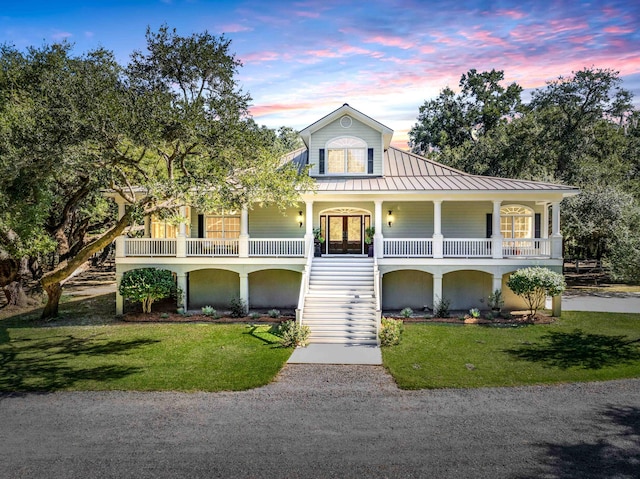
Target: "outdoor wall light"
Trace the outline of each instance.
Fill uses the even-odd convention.
[[[387,218],[388,226],[391,227],[393,222],[394,222],[394,218],[392,212],[392,210],[388,210],[388,214]]]
[[[299,227],[302,227],[304,218],[303,216],[303,212],[301,211],[299,211],[296,220],[299,224]]]

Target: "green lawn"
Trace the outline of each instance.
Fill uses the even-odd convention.
[[[97,326],[31,327],[24,324],[13,327],[0,325],[0,391],[115,390],[148,390],[203,391],[243,390],[261,386],[270,382],[286,362],[292,350],[277,347],[274,337],[267,332],[269,326],[251,327],[235,324],[184,324],[117,324]]]
[[[511,327],[435,324],[406,324],[401,345],[383,348],[383,363],[402,389],[447,388],[468,388],[498,386],[510,386],[567,382],[593,381],[640,377],[640,314],[564,312],[561,320],[549,325]]]

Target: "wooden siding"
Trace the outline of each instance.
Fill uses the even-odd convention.
[[[343,128],[340,124],[340,118],[325,127],[313,133],[311,136],[309,148],[309,163],[311,164],[310,175],[315,176],[319,174],[318,168],[319,160],[319,150],[326,147],[327,142],[335,138],[349,136],[359,138],[367,143],[367,147],[374,149],[374,162],[373,175],[382,175],[382,134],[379,132],[352,117],[352,125],[348,128]]]
[[[486,238],[486,214],[492,212],[493,205],[489,202],[445,202],[442,203],[442,233],[445,238]]]
[[[385,238],[419,238],[432,237],[433,233],[433,202],[383,202],[382,219],[382,233]],[[388,226],[387,217],[389,209],[393,212],[394,221],[391,227]]]
[[[303,237],[305,233],[305,224],[300,227],[297,221],[298,212],[301,211],[305,214],[306,210],[303,203],[299,208],[290,208],[286,210],[284,214],[276,207],[255,208],[249,211],[249,236],[252,238],[299,238]],[[305,216],[304,221],[306,223],[307,219]]]

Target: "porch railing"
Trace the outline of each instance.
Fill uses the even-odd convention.
[[[186,238],[186,256],[238,256],[239,250],[239,239],[214,239],[192,238]]]
[[[429,238],[425,239],[414,239],[410,238],[400,239],[383,239],[383,253],[384,257],[433,257],[433,240]]]
[[[543,238],[537,238],[533,239],[503,239],[503,257],[510,257],[514,256],[518,257],[527,256],[536,257],[541,256],[546,257],[551,255],[551,243],[549,239]]]
[[[140,238],[127,238],[125,242],[125,256],[176,256],[176,239],[162,239]]]
[[[492,253],[491,249],[492,243],[492,239],[479,239],[445,238],[443,244],[443,257],[491,257]]]
[[[305,243],[303,238],[287,239],[271,238],[269,239],[249,239],[249,256],[270,256],[301,257],[305,257]]]

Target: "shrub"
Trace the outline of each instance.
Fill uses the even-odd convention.
[[[209,317],[213,316],[218,313],[217,312],[212,306],[209,305],[202,307],[202,314]]]
[[[451,302],[449,299],[441,298],[434,304],[434,316],[437,318],[447,318],[451,315],[449,309]]]
[[[561,294],[566,287],[564,277],[560,274],[543,267],[531,267],[520,269],[513,273],[507,282],[507,286],[516,294],[522,297],[525,301],[529,310],[530,317],[534,317],[537,311],[543,308],[547,296],[555,296]]]
[[[247,309],[245,301],[240,298],[236,297],[230,301],[230,313],[231,317],[237,318],[244,317],[246,314]]]
[[[177,288],[171,271],[163,269],[149,268],[142,268],[124,272],[119,288],[119,293],[125,298],[135,302],[142,302],[143,313],[150,313],[153,302],[160,299],[183,294]]]
[[[167,319],[169,318],[169,314],[165,312],[160,315],[161,320],[162,319]]]
[[[256,312],[253,312],[249,315],[250,319],[255,320],[259,319],[261,316],[260,314]]]
[[[480,312],[478,308],[471,308],[469,311],[469,315],[473,318],[479,318],[480,316]]]
[[[275,309],[272,309],[268,311],[268,313],[269,317],[274,318],[278,318],[280,315],[281,314],[279,310]]]
[[[379,334],[380,342],[381,346],[390,346],[399,344],[401,339],[401,335],[403,330],[403,321],[390,318],[382,317],[381,320],[381,325]]]
[[[300,325],[297,321],[289,320],[279,324],[273,333],[280,337],[280,343],[282,347],[307,347],[310,331],[309,327],[305,325]]]
[[[504,305],[504,301],[502,295],[502,290],[497,289],[488,296],[488,306],[493,310],[500,310]]]
[[[406,318],[410,318],[413,313],[413,311],[411,308],[407,307],[403,309],[402,309],[400,313],[402,317]]]

